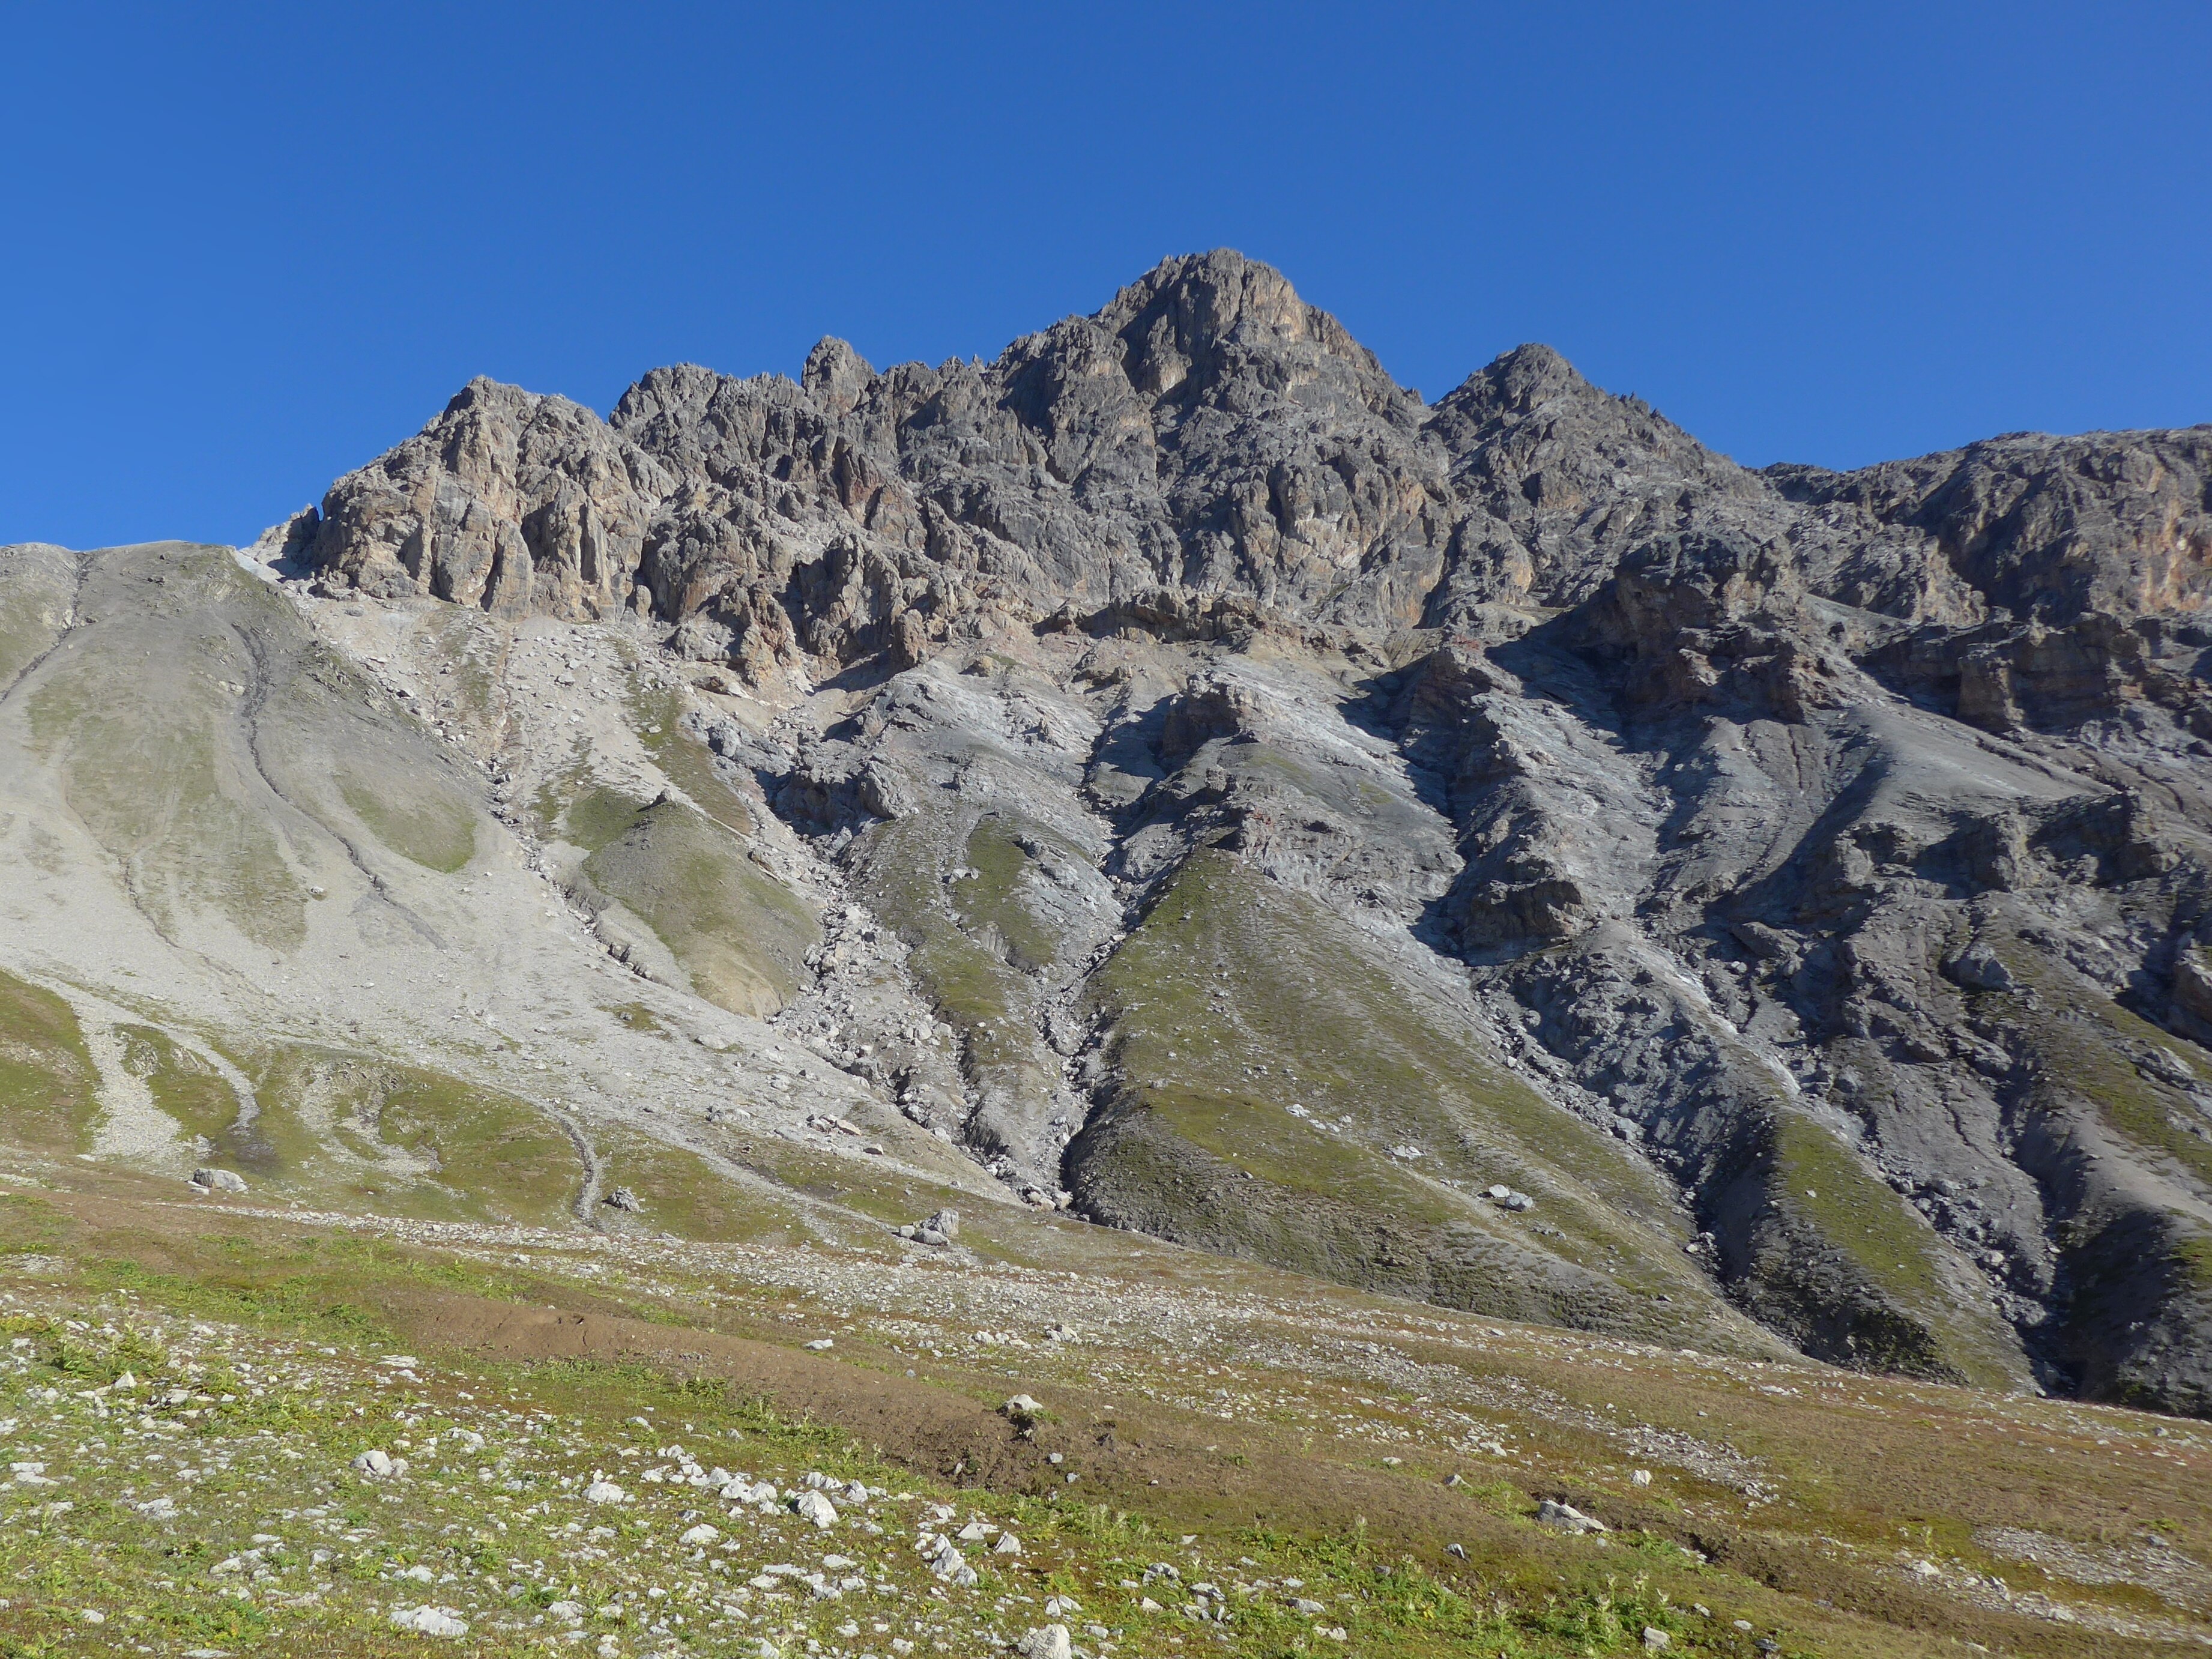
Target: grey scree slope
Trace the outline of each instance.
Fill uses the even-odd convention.
[[[441,709],[449,742],[490,768],[441,767],[413,787],[531,845],[600,950],[674,995],[817,1042],[848,1088],[984,1164],[1000,1192],[1201,1246],[1465,1308],[1742,1351],[1784,1341],[1830,1361],[2212,1412],[2212,722],[2199,612],[2212,581],[2212,429],[2002,439],[1853,473],[1737,467],[1634,399],[1601,393],[1546,347],[1518,348],[1430,405],[1267,266],[1225,251],[1167,261],[1092,314],[1018,340],[995,361],[873,369],[839,340],[816,347],[799,380],[656,369],[604,420],[574,404],[477,380],[420,434],[336,485],[262,548],[304,627],[337,640],[391,618],[459,614],[491,665],[483,707]],[[599,743],[532,736],[512,684],[526,641],[620,643],[570,667]],[[368,751],[391,778],[413,776],[397,735]]]

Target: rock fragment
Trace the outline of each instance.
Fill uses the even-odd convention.
[[[428,1636],[456,1638],[466,1636],[470,1628],[466,1620],[458,1610],[448,1607],[426,1605],[422,1607],[397,1608],[391,1613],[391,1622],[395,1628]]]
[[[1557,1500],[1546,1498],[1540,1505],[1535,1519],[1539,1524],[1574,1534],[1602,1534],[1608,1530],[1604,1523],[1570,1505]]]

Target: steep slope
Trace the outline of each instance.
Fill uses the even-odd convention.
[[[619,961],[656,1010],[744,1051],[697,1075],[774,1111],[776,1043],[802,1032],[836,1064],[834,1106],[949,1182],[968,1151],[1009,1198],[1445,1304],[1728,1348],[1788,1343],[1832,1362],[2212,1411],[2212,830],[2204,673],[2211,431],[2014,438],[1855,474],[1736,467],[1636,400],[1605,395],[1541,346],[1512,351],[1429,407],[1269,268],[1219,252],[1168,261],[1110,301],[977,362],[874,369],[825,340],[797,380],[656,369],[609,416],[483,380],[264,544],[278,603],[365,661],[407,662],[458,752],[488,769],[459,794],[392,749],[392,788],[279,780],[286,808],[379,848],[378,880],[451,884],[501,855],[575,909],[507,936],[477,970],[501,982],[544,945],[599,985]],[[137,823],[42,773],[110,857],[148,860],[143,915],[221,915],[246,945],[290,952],[301,858],[255,852],[277,809]],[[163,834],[270,872],[256,885],[166,870]],[[19,549],[5,579],[27,616],[68,556]],[[105,728],[49,722],[21,740],[51,769]],[[590,1109],[646,1121],[605,1072]],[[661,1139],[737,1165],[690,1120]],[[9,621],[0,649],[36,656],[39,625]]]
[[[677,694],[627,641],[573,641],[556,629],[509,633],[434,603],[405,611],[304,605],[230,550],[166,544],[77,555],[41,547],[0,550],[0,609],[10,672],[0,689],[0,1124],[19,1148],[182,1177],[212,1165],[292,1206],[726,1237],[779,1230],[801,1238],[878,1229],[886,1183],[912,1188],[912,1217],[994,1190],[964,1160],[888,1115],[875,1158],[803,1127],[808,1114],[868,1116],[865,1094],[813,1050],[761,1024],[798,991],[822,903],[787,836],[763,844],[757,817],[669,713]],[[641,1211],[604,1203],[617,1187],[644,1194]],[[571,662],[596,675],[580,695]]]

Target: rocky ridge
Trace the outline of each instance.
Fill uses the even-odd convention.
[[[260,550],[309,615],[363,605],[629,641],[681,690],[653,731],[698,743],[690,782],[623,774],[610,745],[532,746],[494,767],[507,822],[534,837],[599,939],[647,979],[828,1042],[848,1075],[1039,1206],[1454,1307],[1751,1352],[1778,1337],[1825,1360],[2212,1411],[2212,849],[2203,605],[2212,567],[2212,431],[2012,437],[1854,473],[1737,467],[1637,400],[1600,392],[1545,347],[1520,347],[1429,406],[1268,267],[1220,252],[1166,262],[1097,312],[1017,341],[994,362],[872,368],[837,340],[816,347],[799,380],[654,370],[609,416],[478,380],[421,434],[336,485]],[[645,725],[629,682],[586,678],[576,690]]]

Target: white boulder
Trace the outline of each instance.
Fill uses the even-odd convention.
[[[423,1606],[416,1607],[399,1607],[392,1612],[391,1621],[395,1628],[428,1636],[458,1638],[468,1635],[469,1625],[459,1611],[443,1607]]]

